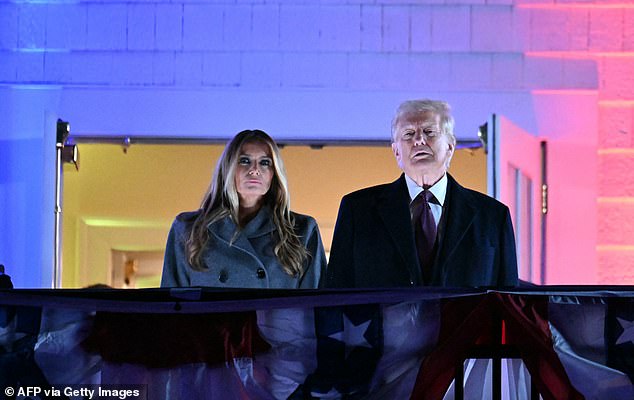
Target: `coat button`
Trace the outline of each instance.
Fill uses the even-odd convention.
[[[258,268],[256,272],[257,272],[257,277],[260,279],[262,279],[266,277],[266,271],[262,268]]]
[[[221,283],[225,283],[228,279],[228,272],[225,270],[221,270],[219,274],[218,279]]]

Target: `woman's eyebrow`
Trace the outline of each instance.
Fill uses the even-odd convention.
[[[240,156],[238,157],[243,157],[256,158],[256,157],[249,153],[242,153],[238,155]],[[272,157],[265,154],[265,155],[259,157],[259,159],[264,159],[264,158],[268,159],[272,159]]]

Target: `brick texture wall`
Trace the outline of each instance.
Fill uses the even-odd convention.
[[[594,1],[590,2],[552,1],[528,1],[517,5],[530,21],[530,38],[525,54],[542,56],[551,59],[574,59],[595,62],[598,67],[599,122],[598,141],[598,191],[597,195],[598,215],[597,249],[598,253],[598,284],[634,284],[634,143],[632,137],[634,118],[634,1]]]
[[[525,52],[565,48],[578,39],[549,34],[548,29],[558,30],[560,10],[546,20],[555,26],[537,30],[532,26],[544,11],[539,9],[525,10],[513,2],[501,0],[393,1],[328,1],[324,0],[284,1],[48,1],[29,2],[0,0],[0,83],[25,83],[100,86],[257,87],[282,89],[304,87],[363,89],[389,89],[498,90],[578,88],[594,84],[583,80],[588,76],[579,60],[562,61]],[[602,32],[597,35],[597,46],[609,41]]]
[[[598,176],[600,184],[597,196],[598,226],[599,283],[634,283],[634,98],[634,1],[582,0],[345,0],[251,0],[40,1],[34,2],[0,0],[0,84],[66,85],[92,87],[119,87],[247,88],[277,90],[304,88],[326,88],[360,90],[455,90],[486,91],[599,89],[599,159]]]

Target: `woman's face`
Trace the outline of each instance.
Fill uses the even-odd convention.
[[[235,185],[238,193],[241,207],[251,207],[260,203],[270,188],[274,172],[274,168],[272,156],[268,145],[258,142],[247,142],[242,145],[237,158],[237,166],[235,176]]]

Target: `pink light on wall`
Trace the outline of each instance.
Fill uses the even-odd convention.
[[[566,60],[581,59],[596,61],[598,77],[597,107],[591,110],[571,106],[568,112],[582,116],[590,112],[596,113],[596,127],[579,127],[574,142],[582,143],[582,138],[595,136],[594,155],[596,166],[579,164],[582,171],[576,174],[580,180],[585,179],[596,182],[596,189],[580,181],[580,191],[595,190],[594,204],[585,204],[589,213],[596,216],[596,235],[595,244],[597,264],[596,283],[605,284],[634,284],[634,173],[634,96],[634,2],[621,0],[605,4],[594,2],[557,3],[547,2],[517,5],[518,12],[529,20],[529,43],[524,53],[525,57]],[[564,169],[566,163],[575,161],[575,151],[556,159]],[[569,201],[569,207],[579,207],[579,201]],[[554,229],[567,229],[555,225]],[[555,244],[549,243],[551,250]]]
[[[578,59],[600,57],[623,57],[625,58],[634,57],[634,51],[529,51],[524,53],[526,56],[571,59]]]
[[[546,243],[546,284],[597,284],[598,267],[596,246],[597,234],[597,209],[596,204],[597,182],[596,176],[597,160],[597,91],[574,92],[548,91],[534,92],[535,112],[538,117],[538,131],[547,137],[547,161],[548,205]]]
[[[595,9],[621,9],[634,8],[634,4],[625,2],[613,2],[615,3],[603,4],[579,3],[573,3],[563,4],[559,3],[555,4],[551,3],[543,3],[521,4],[517,6],[517,8],[524,9],[548,9],[555,10],[578,9],[586,9],[590,8]]]

